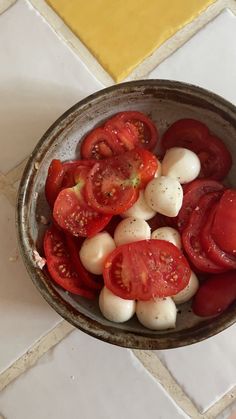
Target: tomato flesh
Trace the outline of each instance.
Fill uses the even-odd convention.
[[[61,189],[64,176],[65,172],[64,167],[61,161],[57,159],[53,159],[49,167],[45,185],[45,195],[48,202],[51,208],[53,208],[54,203],[57,197],[57,196]]]
[[[44,238],[44,251],[47,264],[47,268],[51,277],[53,281],[64,289],[74,294],[80,295],[90,299],[95,297],[95,293],[85,286],[80,277],[72,261],[69,253],[66,246],[64,234],[58,230],[55,226],[51,226],[46,232]]]
[[[229,307],[236,299],[236,271],[232,271],[223,274],[213,275],[209,277],[206,281],[202,282],[199,289],[194,297],[192,307],[195,314],[199,316],[204,317],[219,315]]]
[[[171,243],[160,240],[144,240],[123,245],[118,247],[110,254],[106,260],[103,273],[105,284],[107,288],[120,297],[126,299],[149,300],[156,297],[164,297],[174,295],[187,286],[190,278],[191,271],[187,261],[179,249]]]
[[[81,154],[82,158],[87,159],[101,159],[110,157],[113,155],[120,154],[124,151],[121,144],[117,138],[113,133],[108,131],[101,127],[98,127],[90,132],[83,140],[81,146]]]

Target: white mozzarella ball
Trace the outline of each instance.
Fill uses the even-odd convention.
[[[164,215],[169,217],[173,217],[177,216],[182,205],[183,197],[183,192],[182,188],[180,184],[177,180],[164,176],[160,176],[162,177],[152,179],[147,185],[144,193],[147,204],[154,210]]]
[[[85,268],[90,272],[94,274],[102,274],[105,260],[109,253],[110,253],[116,248],[115,243],[112,237],[106,232],[100,232],[93,237],[85,239],[81,247],[79,254],[82,263]]]
[[[199,174],[201,168],[201,164],[199,159],[197,155],[192,151],[185,148],[178,147],[174,147],[167,150],[162,163],[162,173],[164,176],[168,176],[179,181],[182,185],[183,184],[193,181]]]
[[[123,244],[137,241],[142,240],[150,239],[151,235],[151,231],[150,227],[146,221],[141,219],[132,217],[128,217],[121,221],[116,228],[114,234],[114,240],[116,245],[119,246]]]
[[[145,220],[148,220],[152,218],[156,213],[156,211],[155,211],[148,206],[145,200],[144,193],[142,189],[139,194],[139,197],[132,207],[129,208],[126,212],[122,214],[122,217],[133,217]]]
[[[118,323],[126,322],[133,316],[135,312],[136,304],[135,300],[129,300],[123,299],[117,296],[104,286],[100,293],[99,298],[99,306],[102,313],[105,318],[111,321]]]
[[[174,328],[176,323],[176,318],[177,312],[175,304],[171,298],[167,297],[168,298],[158,298],[154,300],[144,301],[138,301],[136,305],[136,314],[140,323],[144,326],[150,329],[155,330],[162,330],[172,328]]]
[[[157,159],[158,166],[154,176],[156,178],[161,176],[162,174],[162,166],[161,162]]]
[[[181,249],[182,245],[181,244],[181,237],[178,231],[171,227],[161,227],[157,229],[151,234],[151,238],[153,239],[164,240],[169,242],[173,244],[180,249]]]
[[[172,297],[176,304],[181,304],[186,302],[192,298],[195,294],[197,291],[199,287],[199,282],[197,277],[194,272],[192,272],[190,278],[189,284],[182,290],[177,294]]]

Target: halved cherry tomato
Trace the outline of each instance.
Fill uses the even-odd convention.
[[[79,172],[77,174],[77,185],[72,188],[63,189],[58,195],[53,208],[53,216],[57,224],[65,231],[75,236],[90,237],[94,235],[103,229],[107,225],[111,218],[110,216],[99,213],[89,205],[84,195],[84,188],[89,171],[89,167],[81,167]]]
[[[229,189],[224,192],[221,198],[217,207],[212,227],[212,236],[220,248],[226,252],[230,253],[236,257],[236,190]]]
[[[188,148],[197,154],[201,162],[201,168],[200,177],[209,178],[216,180],[221,180],[225,178],[229,171],[232,165],[232,157],[225,145],[220,139],[213,135],[211,135],[206,125],[194,119],[181,119],[172,124],[162,137],[162,146],[164,150],[168,149],[175,146]]]
[[[87,298],[95,298],[95,294],[89,289],[85,286],[80,277],[72,261],[69,253],[66,246],[64,234],[58,230],[55,226],[51,226],[46,232],[44,238],[44,251],[47,264],[47,268],[51,277],[53,281],[59,285],[64,289],[72,293],[83,296]]]
[[[214,221],[216,210],[217,212],[218,203],[212,207],[207,220],[202,230],[201,235],[201,243],[203,248],[210,259],[216,263],[228,269],[228,270],[232,269],[236,269],[236,254],[234,258],[234,256],[229,254],[224,251],[217,245],[212,236],[212,226]]]
[[[199,289],[194,297],[192,307],[195,314],[199,316],[204,317],[219,315],[229,307],[236,299],[236,271],[232,271],[223,274],[211,275],[206,281],[202,282]]]
[[[209,193],[201,198],[197,206],[192,213],[190,217],[189,222],[182,234],[182,240],[183,246],[188,257],[191,262],[199,271],[203,272],[218,273],[223,272],[227,269],[213,262],[206,254],[202,247],[200,238],[200,234],[203,227],[207,220],[209,212],[212,206],[220,197],[220,192],[212,192],[214,193]]]
[[[80,259],[79,253],[83,240],[80,238],[71,236],[71,235],[66,234],[65,239],[66,245],[70,255],[72,261],[77,273],[78,273],[80,279],[84,285],[88,288],[92,290],[100,290],[103,286],[103,281],[102,276],[94,275],[88,272],[84,267]]]
[[[77,177],[79,177],[80,171],[83,167],[92,168],[94,164],[94,160],[76,160],[72,161],[68,161],[63,163],[64,171],[65,171],[63,180],[62,184],[62,188],[69,188],[75,186],[77,182]]]
[[[60,160],[54,158],[51,162],[49,167],[45,185],[45,195],[48,202],[52,209],[57,196],[61,189],[65,171],[63,164]]]
[[[158,163],[156,158],[149,150],[138,148],[128,153],[123,154],[123,158],[127,160],[132,166],[132,171],[136,174],[138,174],[139,180],[139,187],[144,188],[147,184],[154,176],[158,168]]]
[[[125,112],[121,112],[117,114],[106,122],[105,127],[110,130],[114,132],[119,134],[119,133],[124,127],[126,128],[132,126],[136,128],[137,142],[136,146],[144,147],[150,150],[154,149],[158,140],[158,132],[156,127],[152,120],[146,115],[140,112],[136,111],[127,111]]]
[[[210,192],[219,191],[224,189],[224,186],[220,183],[216,181],[209,179],[198,179],[189,183],[186,188],[184,194],[182,206],[177,217],[175,217],[175,221],[177,228],[181,233],[187,225],[192,212],[197,205],[200,198],[206,194]]]
[[[144,240],[122,245],[116,248],[107,258],[105,262],[103,274],[106,287],[120,297],[126,299],[149,300],[156,297],[164,297],[174,295],[187,286],[189,282],[191,271],[187,261],[184,256],[177,247],[168,242],[160,240]]]
[[[113,155],[121,154],[124,150],[118,139],[114,133],[105,129],[101,127],[98,127],[91,131],[83,140],[81,146],[81,154],[82,158],[87,159],[101,159],[109,157]]]

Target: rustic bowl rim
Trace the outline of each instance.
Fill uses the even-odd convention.
[[[212,325],[212,320],[204,322],[199,330],[195,327],[177,332],[167,332],[163,334],[159,334],[140,333],[123,330],[118,330],[114,327],[104,325],[79,312],[69,305],[45,279],[43,272],[35,267],[30,256],[32,250],[27,232],[27,205],[29,201],[27,194],[28,187],[32,182],[36,173],[35,166],[36,158],[40,153],[43,145],[46,151],[47,138],[53,133],[54,129],[69,117],[75,111],[81,110],[89,104],[100,100],[108,94],[124,89],[131,91],[141,87],[152,88],[152,87],[169,90],[175,90],[191,94],[209,101],[216,102],[217,106],[221,106],[225,113],[229,115],[230,120],[234,122],[236,127],[236,107],[222,97],[203,88],[183,82],[162,79],[154,80],[151,79],[126,82],[103,89],[85,98],[74,105],[61,115],[49,128],[38,142],[35,147],[28,160],[22,176],[18,192],[16,211],[16,222],[18,243],[23,260],[31,279],[44,298],[54,310],[75,327],[94,337],[106,342],[123,347],[135,349],[171,349],[196,343],[215,335],[224,330],[235,323],[236,319],[236,306],[231,307],[229,310],[214,319]]]

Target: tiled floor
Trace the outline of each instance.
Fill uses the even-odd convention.
[[[127,418],[174,419],[187,417],[195,419],[228,419],[236,410],[236,405],[232,404],[236,397],[236,374],[234,357],[235,349],[235,326],[207,341],[188,347],[170,351],[148,352],[136,352],[138,360],[131,351],[114,347],[91,338],[76,330],[51,350],[47,350],[70,332],[71,328],[46,304],[32,284],[21,261],[17,248],[14,226],[14,206],[17,185],[24,165],[16,166],[28,156],[42,134],[61,113],[81,98],[103,87],[82,59],[69,46],[69,42],[61,41],[60,24],[56,32],[30,4],[24,0],[20,0],[0,16],[0,88],[1,92],[0,111],[1,150],[0,159],[0,234],[1,238],[0,247],[0,389],[47,352],[38,363],[7,386],[0,394],[0,416],[9,419],[42,419],[46,418],[57,419],[68,417],[89,419],[96,418]],[[148,77],[181,80],[203,86],[236,103],[236,47],[236,16],[229,10],[224,10],[218,17],[208,24],[148,75]],[[236,11],[236,0],[219,0],[222,10],[226,4]],[[44,0],[31,0],[40,9]]]

